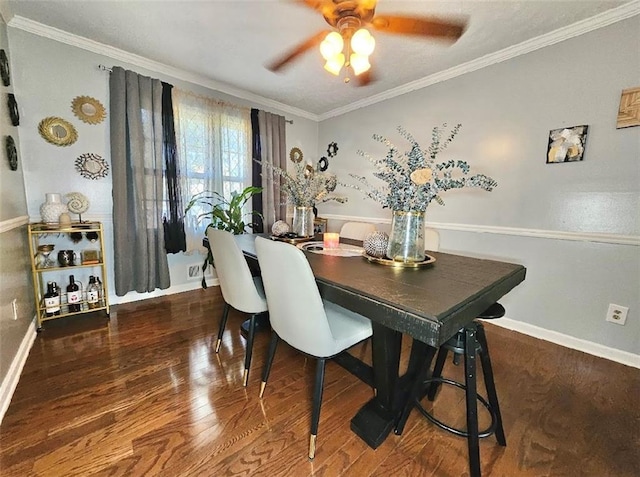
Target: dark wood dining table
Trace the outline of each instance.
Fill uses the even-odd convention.
[[[371,262],[362,257],[343,257],[319,254],[305,251],[322,297],[369,318],[373,325],[372,348],[372,361],[373,385],[377,391],[375,397],[365,404],[351,420],[351,429],[371,447],[375,449],[384,441],[393,428],[402,410],[406,384],[399,375],[402,334],[407,334],[421,345],[437,348],[525,279],[526,269],[521,265],[448,253],[426,252],[436,260],[430,267],[412,269],[391,267]],[[256,233],[235,236],[237,243],[249,261],[257,261],[255,246]],[[414,373],[411,356],[407,374]]]

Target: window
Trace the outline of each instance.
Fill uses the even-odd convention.
[[[232,191],[240,192],[251,183],[251,129],[250,110],[220,102],[212,99],[198,96],[174,88],[173,93],[174,114],[180,178],[186,203],[195,194],[206,191],[215,191],[230,199]],[[187,237],[187,252],[204,249],[201,244],[208,221],[198,222],[198,216],[208,211],[206,206],[196,206],[191,209],[185,218],[185,230]]]

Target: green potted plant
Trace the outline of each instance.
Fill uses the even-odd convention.
[[[253,218],[254,215],[262,216],[258,211],[252,211],[248,213],[243,212],[244,205],[255,195],[261,193],[263,189],[261,187],[249,186],[239,193],[236,191],[231,192],[231,199],[227,200],[223,195],[217,192],[205,191],[195,194],[191,198],[185,209],[185,213],[197,206],[201,209],[209,209],[196,216],[199,221],[207,218],[211,221],[207,228],[212,227],[221,230],[225,230],[235,234],[245,234],[247,226],[253,228],[255,224],[252,222],[246,223],[244,218],[248,215]],[[204,275],[209,264],[214,265],[213,257],[210,248],[202,266],[203,273],[202,284],[202,288],[206,289],[207,285]]]

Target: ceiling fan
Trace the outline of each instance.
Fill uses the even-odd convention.
[[[453,43],[463,34],[466,25],[464,22],[443,20],[432,17],[418,16],[375,15],[376,0],[296,0],[296,2],[320,12],[331,28],[320,31],[300,43],[276,60],[267,65],[268,70],[279,72],[307,51],[319,45],[321,53],[326,62],[324,66],[326,70],[337,76],[344,66],[346,84],[350,81],[348,69],[350,69],[358,80],[358,86],[364,86],[373,80],[369,58],[375,46],[375,40],[369,30],[401,35],[410,35],[447,41]]]

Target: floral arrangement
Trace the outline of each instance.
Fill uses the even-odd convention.
[[[317,204],[332,201],[343,203],[347,201],[346,197],[337,196],[331,194],[336,188],[338,183],[335,175],[329,173],[316,171],[310,164],[303,164],[302,162],[294,163],[294,171],[291,173],[271,164],[262,163],[276,175],[282,177],[281,190],[285,195],[288,203],[294,206],[313,207]]]
[[[431,143],[428,148],[422,149],[416,140],[402,126],[396,129],[411,145],[410,151],[402,153],[387,139],[379,135],[373,135],[374,139],[385,144],[389,149],[384,159],[376,159],[359,150],[358,154],[366,158],[377,168],[378,172],[374,173],[374,177],[383,180],[388,185],[378,188],[372,186],[365,177],[354,174],[349,174],[364,186],[364,190],[358,185],[345,185],[361,191],[370,198],[382,204],[383,208],[389,208],[395,211],[425,211],[430,202],[434,200],[441,205],[445,205],[439,194],[445,191],[467,187],[478,187],[490,192],[498,184],[495,180],[483,174],[477,174],[469,177],[470,166],[463,160],[453,160],[437,163],[436,158],[453,140],[461,128],[461,123],[451,129],[446,138],[444,129],[448,126],[444,123],[441,127],[433,127]],[[454,178],[452,175],[456,170],[460,172],[460,177]]]

